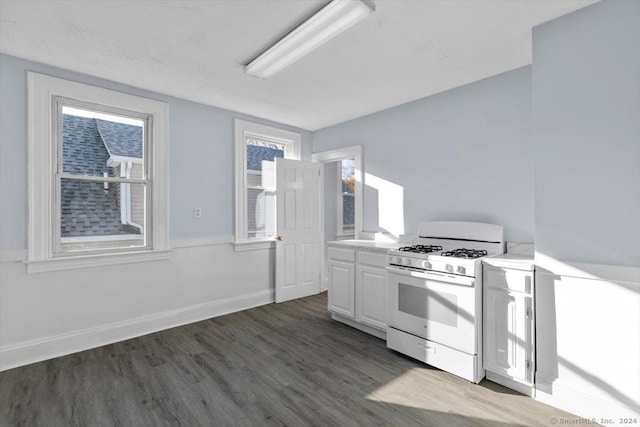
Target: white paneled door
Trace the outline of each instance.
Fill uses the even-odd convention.
[[[277,303],[320,293],[322,247],[322,228],[320,218],[320,200],[323,164],[280,158],[276,158],[276,205],[277,231],[278,239],[276,243],[276,275],[275,298]]]

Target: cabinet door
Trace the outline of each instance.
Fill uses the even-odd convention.
[[[521,294],[495,288],[487,287],[485,291],[484,306],[484,368],[498,374],[525,382],[531,383],[530,364],[529,360],[532,347],[530,309],[531,311],[531,297]]]
[[[355,264],[341,261],[329,260],[329,281],[328,298],[329,310],[335,313],[351,318],[355,318],[355,306],[354,302],[355,294]]]
[[[358,265],[356,268],[356,320],[368,325],[386,331],[386,274],[384,269],[377,268]]]

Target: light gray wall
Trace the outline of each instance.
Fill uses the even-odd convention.
[[[0,163],[0,250],[15,250],[26,249],[27,225],[27,98],[26,72],[32,71],[167,102],[170,110],[170,239],[203,238],[217,236],[229,236],[234,234],[234,180],[233,171],[234,157],[233,118],[240,118],[302,133],[302,159],[310,159],[312,133],[310,132],[217,108],[139,89],[0,54]],[[196,206],[202,208],[202,218],[193,218],[193,210]]]
[[[536,250],[558,260],[629,266],[640,266],[640,1],[604,1],[534,28],[533,36],[533,124],[535,155],[535,222]]]
[[[314,132],[313,152],[363,144],[364,172],[400,186],[404,202],[402,206],[391,206],[404,216],[404,233],[416,233],[419,222],[427,220],[459,220],[489,222],[504,225],[507,240],[533,242],[533,153],[531,137],[531,67],[525,67],[397,107]],[[364,212],[364,231],[381,231],[380,194],[365,177]]]
[[[233,121],[236,117],[292,130],[299,130],[216,108],[129,87],[0,54],[0,250],[0,366],[17,365],[89,348],[189,322],[273,301],[275,253],[267,249],[236,252],[231,243],[215,243],[216,239],[204,240],[194,246],[172,249],[167,260],[33,274],[26,274],[25,266],[20,260],[26,246],[27,232],[27,99],[26,74],[28,70],[168,102],[170,113],[169,191],[171,240],[233,236],[234,194],[233,164],[234,160]],[[301,131],[303,158],[310,158],[311,132]],[[201,219],[193,218],[193,207],[202,207]]]

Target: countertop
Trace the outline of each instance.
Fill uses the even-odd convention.
[[[516,253],[505,253],[500,255],[483,259],[483,262],[496,267],[507,268],[511,268],[523,270],[533,271],[534,267],[534,260],[533,255]],[[340,247],[352,249],[358,249],[384,253],[391,249],[397,249],[405,244],[397,242],[391,242],[368,240],[340,240],[327,242],[328,246]]]
[[[483,259],[483,263],[497,267],[506,268],[512,268],[531,271],[534,269],[534,258],[532,255],[511,253],[504,253],[496,256]]]
[[[355,249],[361,249],[378,252],[385,253],[391,249],[397,249],[403,245],[402,243],[394,242],[388,242],[368,240],[341,240],[337,241],[326,242],[328,246],[335,246],[348,248]]]

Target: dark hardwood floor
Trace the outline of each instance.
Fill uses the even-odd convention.
[[[476,385],[388,350],[383,341],[331,320],[326,310],[326,294],[280,304],[273,304],[196,323],[0,373],[0,426],[253,426],[276,425],[301,426],[507,426],[552,425],[552,418],[577,419],[573,415],[550,407],[487,381]]]

